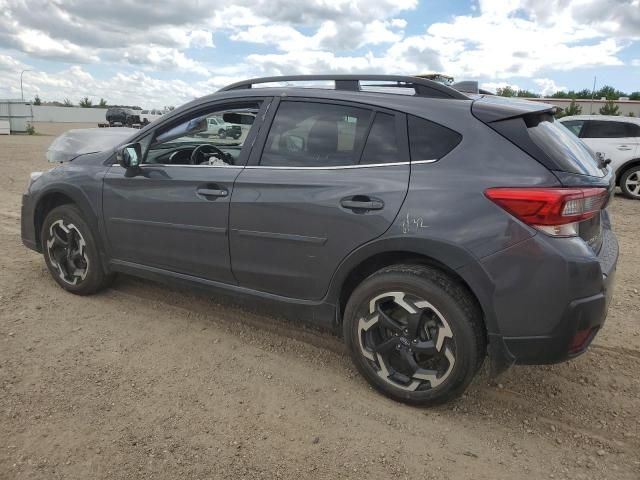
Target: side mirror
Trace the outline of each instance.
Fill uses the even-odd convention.
[[[117,154],[117,158],[118,162],[123,168],[128,169],[134,169],[138,168],[141,162],[142,158],[141,146],[140,143],[132,143],[124,146],[120,148]]]

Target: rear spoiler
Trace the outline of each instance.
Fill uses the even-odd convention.
[[[484,123],[491,123],[524,116],[525,120],[546,115],[554,115],[558,110],[556,106],[546,103],[517,99],[510,97],[488,96],[483,96],[472,103],[472,114]]]

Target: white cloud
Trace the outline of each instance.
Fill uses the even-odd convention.
[[[239,79],[268,74],[370,72],[412,74],[433,71],[445,72],[459,79],[483,79],[490,90],[508,84],[512,78],[532,77],[543,93],[562,88],[553,82],[553,72],[591,67],[623,65],[620,52],[640,38],[640,0],[474,0],[469,15],[458,15],[425,27],[421,32],[406,35],[410,22],[415,32],[417,0],[200,0],[186,3],[172,0],[155,0],[152,7],[138,0],[102,0],[98,2],[63,0],[0,0],[0,91],[14,92],[14,73],[36,58],[60,62],[60,68],[48,68],[51,73],[30,75],[30,88],[53,100],[95,90],[109,100],[117,94],[143,100],[148,85],[154,85],[144,106],[162,106],[164,102],[177,103]],[[161,80],[170,72],[181,78],[194,77],[190,82]],[[237,44],[227,51],[219,51],[219,45]],[[237,54],[239,48],[251,53]],[[640,66],[640,58],[630,64]]]
[[[566,91],[568,87],[557,85],[552,79],[544,78],[538,78],[533,80],[540,88],[539,93],[543,96],[547,96],[559,91]]]
[[[68,98],[77,104],[81,98],[87,96],[96,103],[102,97],[112,104],[123,104],[138,105],[146,107],[162,107],[166,105],[179,105],[200,96],[212,92],[206,84],[193,84],[178,80],[167,80],[154,78],[144,73],[137,73],[129,74],[119,73],[107,79],[98,79],[79,66],[73,66],[54,74],[39,72],[32,72],[24,77],[24,89],[26,98],[32,98],[37,94],[46,101]]]

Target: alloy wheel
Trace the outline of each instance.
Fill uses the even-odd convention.
[[[67,224],[61,219],[54,222],[50,225],[46,244],[48,256],[51,264],[63,281],[71,285],[76,285],[81,281],[85,279],[89,268],[89,261],[86,251],[86,243],[82,235],[76,226],[71,223]]]
[[[625,181],[625,185],[628,192],[632,194],[633,196],[640,197],[640,171],[635,171],[628,176]]]
[[[436,387],[444,382],[450,374],[455,364],[455,340],[451,328],[443,315],[429,302],[414,295],[403,292],[387,292],[370,300],[368,312],[360,318],[358,325],[358,341],[362,353],[380,378],[397,388],[410,391],[425,390]]]

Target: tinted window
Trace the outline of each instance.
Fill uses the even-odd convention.
[[[630,132],[626,123],[613,121],[602,121],[594,120],[592,121],[587,121],[584,130],[582,134],[582,138],[623,138],[629,136]]]
[[[460,134],[445,127],[423,119],[409,115],[408,120],[411,160],[414,161],[439,159],[448,153],[459,144],[462,138]]]
[[[304,102],[285,101],[280,104],[267,139],[260,164],[267,166],[289,166],[314,167],[352,165],[358,163],[363,140],[371,118],[371,111],[349,106]]]
[[[583,141],[578,138],[567,128],[562,123],[551,118],[550,120],[541,121],[537,124],[528,128],[529,135],[533,142],[539,147],[558,165],[561,170],[567,172],[592,176],[603,176],[603,172],[598,166],[593,154]]]
[[[628,123],[627,125],[628,133],[627,137],[640,137],[640,125]]]
[[[581,130],[584,123],[584,121],[575,120],[573,121],[566,121],[561,123],[574,134],[574,135],[579,136]]]
[[[393,115],[377,112],[374,121],[366,142],[362,158],[360,164],[376,164],[389,163],[403,161],[400,157],[396,128],[395,118]]]

